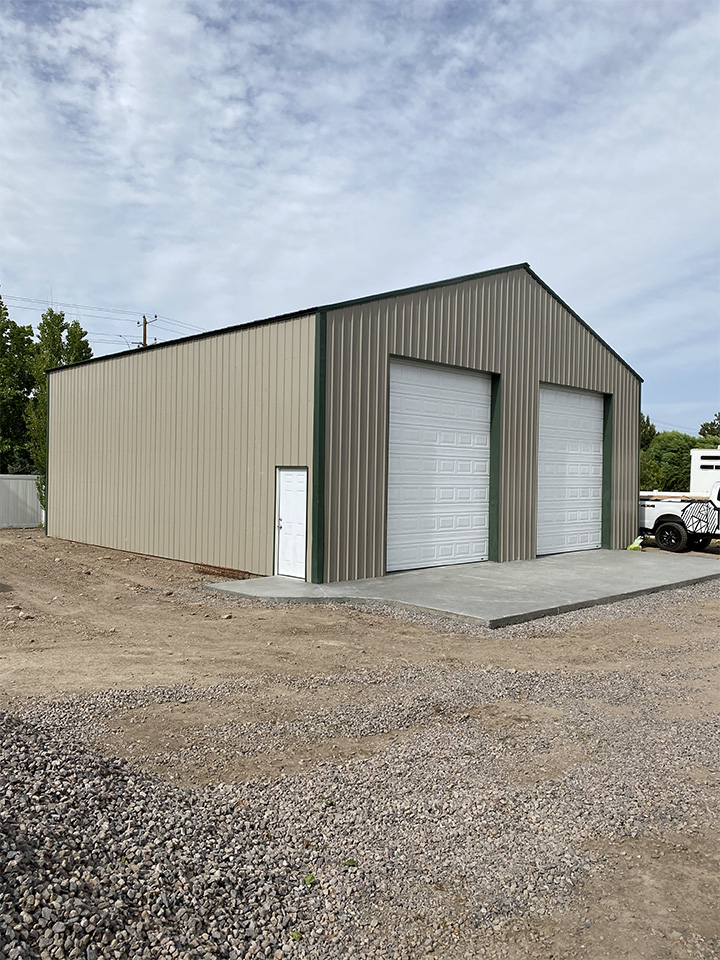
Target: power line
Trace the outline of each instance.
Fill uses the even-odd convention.
[[[672,427],[676,429],[684,432],[688,434],[694,435],[693,429],[685,426],[666,422],[659,420],[652,421],[662,426],[668,427]]]
[[[113,317],[104,315],[90,314],[84,314],[83,319],[96,319],[105,320],[111,322],[123,322],[136,323],[136,321],[127,317]],[[20,304],[12,304],[13,309],[20,309],[31,310],[37,313],[37,307],[27,306]],[[5,298],[9,300],[12,298]],[[139,316],[143,316],[140,313]]]
[[[128,322],[137,325],[138,321],[135,321],[128,318],[120,317],[109,317],[93,314],[86,314],[81,318],[83,321],[87,319],[96,319],[103,320],[114,323],[117,322]],[[178,337],[190,335],[184,330],[175,330],[165,324],[158,324],[158,329],[162,329]],[[34,307],[13,304],[13,309],[19,309],[34,310]],[[108,334],[111,336],[122,336],[118,334]]]
[[[4,295],[3,299],[7,301],[18,301],[13,304],[16,308],[29,309],[36,309],[31,306],[23,306],[23,304],[34,304],[44,306],[59,306],[74,310],[86,310],[101,311],[103,315],[93,314],[85,314],[92,319],[103,319],[111,321],[137,322],[129,318],[142,317],[143,312],[115,308],[56,301],[52,303],[48,300],[34,298],[20,297],[12,295]],[[204,331],[203,327],[158,314],[158,318],[181,327],[193,330]],[[126,317],[115,316],[114,318],[106,314],[126,314]]]
[[[126,314],[134,316],[141,316],[141,312],[117,308],[103,307],[95,305],[86,305],[64,302],[33,298],[21,297],[10,295],[6,295],[4,299],[34,304],[50,306],[61,306],[70,309],[95,310],[100,310],[106,313],[117,313]]]

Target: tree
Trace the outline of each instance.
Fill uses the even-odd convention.
[[[33,366],[35,386],[26,411],[26,419],[30,441],[30,447],[37,475],[38,495],[42,506],[46,508],[48,395],[46,370],[82,361],[92,358],[92,351],[87,339],[87,333],[77,321],[66,322],[64,312],[49,308],[42,316],[38,329],[38,339],[34,345]]]
[[[659,463],[649,448],[640,452],[640,490],[657,490],[664,489],[661,482],[661,476]]]
[[[33,334],[31,326],[20,326],[10,319],[7,308],[0,296],[0,473],[29,473],[33,470],[25,412],[34,383],[33,360]]]
[[[701,424],[699,431],[699,435],[703,437],[712,437],[717,439],[720,444],[720,412],[718,412],[712,420]]]
[[[685,491],[689,490],[691,456],[690,452],[692,448],[704,448],[717,446],[718,441],[716,437],[695,437],[676,431],[667,431],[656,434],[646,449],[641,452],[640,465],[640,485],[642,489],[650,490],[655,489],[667,491]]]
[[[640,421],[640,446],[641,450],[646,450],[655,436],[657,435],[657,430],[655,426],[650,420],[648,415],[641,414]]]

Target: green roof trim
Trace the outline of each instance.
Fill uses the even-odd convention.
[[[525,269],[532,273],[528,263],[521,263],[499,268],[497,268],[438,281],[398,289],[374,295],[362,297],[327,305],[321,308],[327,312],[353,306],[396,297],[452,285],[519,270]]]
[[[524,267],[530,276],[564,308],[576,320],[593,336],[617,359],[637,378],[640,383],[644,382],[643,378],[601,337],[561,298],[530,268],[529,264],[523,264]]]
[[[71,365],[52,368],[45,372],[50,373],[83,365],[101,362],[145,352],[164,349],[188,342],[192,342],[266,325],[329,312],[442,287],[449,286],[515,271],[523,270],[565,309],[578,322],[642,383],[644,379],[561,298],[533,271],[527,261],[516,264],[456,277],[329,304],[317,306],[260,320],[251,321],[172,340],[167,342],[96,357]]]

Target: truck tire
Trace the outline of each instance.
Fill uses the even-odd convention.
[[[688,544],[688,534],[686,529],[680,522],[664,521],[658,525],[655,531],[655,539],[657,544],[662,549],[671,552],[680,552],[686,549]]]
[[[709,547],[713,538],[708,535],[695,535],[690,538],[690,546],[692,550],[703,551]]]

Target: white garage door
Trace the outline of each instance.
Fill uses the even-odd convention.
[[[537,554],[541,555],[597,548],[601,548],[602,516],[603,429],[604,399],[598,394],[547,386],[540,388],[539,421]]]
[[[399,570],[483,560],[488,558],[489,478],[491,378],[482,375],[412,362],[392,361],[390,367],[389,453],[388,473],[387,571]]]

